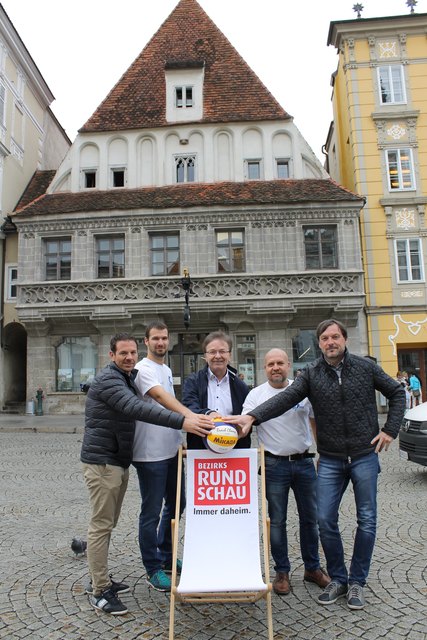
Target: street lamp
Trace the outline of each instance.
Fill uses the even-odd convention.
[[[189,297],[192,292],[191,289],[191,281],[189,271],[187,267],[184,267],[183,271],[184,275],[181,279],[181,286],[183,287],[185,295],[185,302],[183,318],[184,325],[187,330],[190,325],[191,316],[190,312],[189,301]]]

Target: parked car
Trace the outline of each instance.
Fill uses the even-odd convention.
[[[399,454],[400,458],[406,460],[426,466],[427,466],[427,401],[406,412],[399,434]]]

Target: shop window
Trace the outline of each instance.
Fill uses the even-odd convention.
[[[56,349],[56,391],[61,392],[81,392],[84,385],[89,385],[93,379],[96,373],[97,357],[97,348],[92,342],[89,337],[65,337],[63,341]]]
[[[235,346],[233,349],[237,362],[237,368],[239,377],[252,389],[256,384],[256,336],[252,334],[247,335],[237,335],[235,339]]]

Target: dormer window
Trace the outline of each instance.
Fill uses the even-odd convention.
[[[193,86],[180,86],[175,88],[175,106],[178,108],[189,108],[193,107]]]
[[[123,168],[113,168],[111,171],[111,179],[112,187],[117,188],[126,186],[125,185],[125,169]]]
[[[204,65],[203,61],[168,61],[165,65],[166,99],[166,121],[172,123],[194,122],[203,118],[203,95],[204,73]]]
[[[287,159],[276,159],[276,168],[277,178],[280,179],[289,179],[289,160]]]
[[[248,180],[257,180],[261,179],[261,161],[257,159],[245,160],[245,178]]]
[[[96,171],[94,170],[85,170],[83,173],[84,182],[83,186],[88,189],[97,187],[96,186]]]

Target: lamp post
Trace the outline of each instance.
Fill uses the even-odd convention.
[[[191,316],[190,312],[189,301],[189,297],[191,293],[191,281],[189,271],[187,267],[184,267],[183,272],[183,276],[181,279],[181,286],[183,287],[185,296],[185,303],[183,316],[183,320],[185,328],[188,329],[190,325]]]

